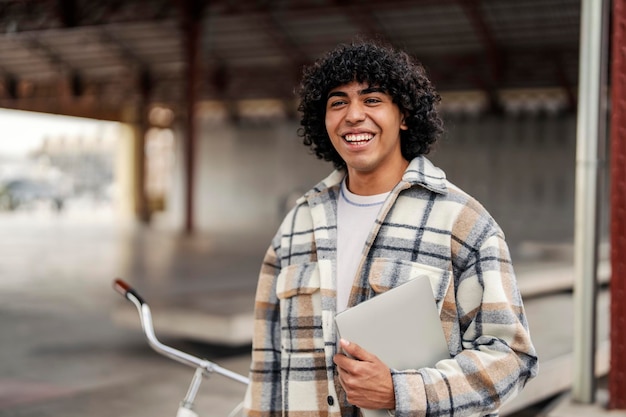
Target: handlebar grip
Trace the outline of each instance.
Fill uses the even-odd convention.
[[[143,305],[145,302],[141,296],[125,281],[118,278],[113,281],[113,287],[115,290],[126,298],[128,298],[128,294],[130,294],[136,298]]]

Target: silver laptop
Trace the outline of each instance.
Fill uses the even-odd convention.
[[[403,284],[363,302],[336,315],[335,320],[340,337],[357,344],[375,355],[391,368],[398,370],[415,369],[434,366],[439,360],[450,358],[447,343],[445,338],[428,276],[421,275]],[[385,410],[362,410],[365,417],[388,416]]]

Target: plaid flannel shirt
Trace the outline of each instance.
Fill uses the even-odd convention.
[[[383,206],[365,246],[348,305],[354,305],[419,275],[427,274],[430,278],[451,357],[438,362],[434,367],[410,370],[391,370],[396,402],[395,417],[440,416],[496,416],[502,403],[516,394],[537,371],[537,358],[530,336],[508,249],[501,229],[479,203],[446,180],[444,173],[423,156],[412,160],[399,184],[393,189]],[[336,310],[336,207],[340,183],[346,172],[335,171],[300,199],[282,223],[265,256],[257,288],[250,382],[245,399],[245,413],[251,417],[271,417],[358,416],[359,410],[347,403],[332,359],[337,350],[337,336],[334,321]]]

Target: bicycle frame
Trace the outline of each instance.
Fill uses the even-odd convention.
[[[134,304],[138,311],[143,332],[147,339],[149,345],[158,353],[191,367],[196,369],[185,398],[181,402],[177,413],[177,417],[198,417],[198,414],[193,410],[194,406],[194,402],[203,377],[208,377],[211,373],[216,373],[247,385],[250,382],[248,378],[224,368],[208,360],[199,358],[166,345],[160,342],[155,335],[150,307],[136,291],[127,283],[120,279],[115,279],[113,283],[113,288],[128,300]]]

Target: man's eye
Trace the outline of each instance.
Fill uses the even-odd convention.
[[[330,108],[331,107],[337,107],[342,105],[346,103],[344,102],[346,101],[339,100],[329,103]]]
[[[369,104],[373,104],[380,103],[381,101],[380,99],[376,98],[367,98],[365,101],[365,103]]]

